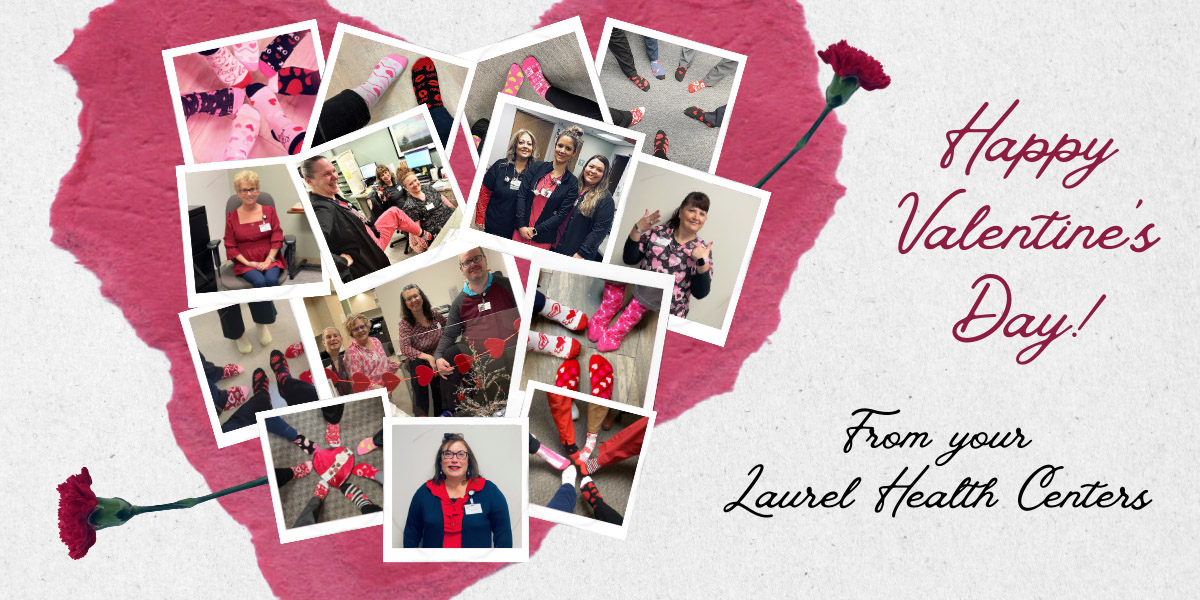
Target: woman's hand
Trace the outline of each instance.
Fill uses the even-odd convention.
[[[436,362],[433,356],[427,353],[423,353],[418,357],[424,361],[433,369],[437,370]]]
[[[711,249],[715,244],[715,240],[705,245],[698,243],[696,248],[692,251],[691,255],[693,259],[698,261],[702,259],[706,259],[706,263],[698,268],[698,272],[707,272],[711,267],[711,263],[709,259],[711,253]]]
[[[573,258],[579,259],[583,259],[583,258],[580,254],[576,253],[574,255],[573,253]]]
[[[347,254],[341,254],[339,255],[347,261],[347,266],[349,266],[353,265],[353,259]]]
[[[533,235],[533,229],[530,227],[519,227],[519,232],[522,237],[527,240],[532,240],[534,236]]]
[[[256,268],[261,272],[265,272],[270,266],[271,262],[265,261],[261,261],[257,263]]]
[[[647,231],[659,223],[660,215],[660,211],[657,210],[651,213],[646,209],[644,216],[635,223],[636,228],[643,232]]]

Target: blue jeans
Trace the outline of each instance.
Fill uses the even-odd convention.
[[[296,440],[298,436],[298,432],[281,417],[270,417],[265,420],[267,429],[269,433],[282,437],[290,441]]]
[[[277,286],[282,269],[278,267],[271,267],[265,271],[251,270],[239,275],[245,280],[250,283],[255,288],[270,287]]]
[[[658,43],[656,39],[654,38],[643,36],[648,60],[652,62],[659,60]]]
[[[573,512],[576,502],[576,488],[570,483],[561,485],[546,507],[569,513]]]
[[[453,121],[453,117],[444,106],[429,108],[430,115],[442,144],[443,148],[447,148],[452,131]]]

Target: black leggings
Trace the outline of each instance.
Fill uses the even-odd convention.
[[[428,416],[435,417],[440,415],[443,410],[443,401],[440,378],[436,376],[428,385],[422,386],[416,376],[416,370],[419,365],[427,365],[425,361],[418,359],[407,360],[407,370],[412,377],[409,381],[412,394],[412,400],[414,416]]]
[[[371,119],[370,109],[363,98],[351,89],[346,89],[326,101],[323,105],[312,144],[314,147],[356,131],[367,125]],[[444,149],[448,143],[454,119],[443,105],[428,109]]]

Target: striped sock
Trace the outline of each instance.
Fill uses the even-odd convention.
[[[347,498],[359,507],[361,512],[365,514],[382,511],[382,509],[370,501],[365,495],[359,487],[352,483],[346,481],[340,488]]]

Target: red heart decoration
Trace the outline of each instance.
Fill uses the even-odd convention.
[[[368,390],[371,384],[370,380],[364,373],[356,372],[352,374],[353,390],[355,392],[360,392]]]
[[[521,318],[518,317],[518,318],[514,320],[513,325],[515,331],[519,331],[521,323]]]
[[[381,378],[382,383],[390,394],[401,382],[400,378],[393,373],[384,373]]]
[[[485,347],[493,359],[499,359],[502,355],[505,349],[505,344],[504,340],[493,337],[485,339]]]
[[[435,372],[429,367],[425,365],[418,365],[416,368],[417,379],[420,386],[427,386],[432,380],[435,374]]]
[[[341,381],[340,379],[334,371],[328,368],[325,368],[325,374],[328,380],[335,385]]]
[[[319,476],[329,475],[327,482],[331,487],[339,487],[351,473],[355,464],[354,453],[348,449],[340,447],[330,449],[318,448],[313,455],[313,468]],[[326,473],[338,459],[339,455],[343,455],[345,462],[338,470],[332,473]]]
[[[455,358],[455,363],[459,372],[465,374],[471,369],[474,360],[472,357],[462,354],[458,354]]]

